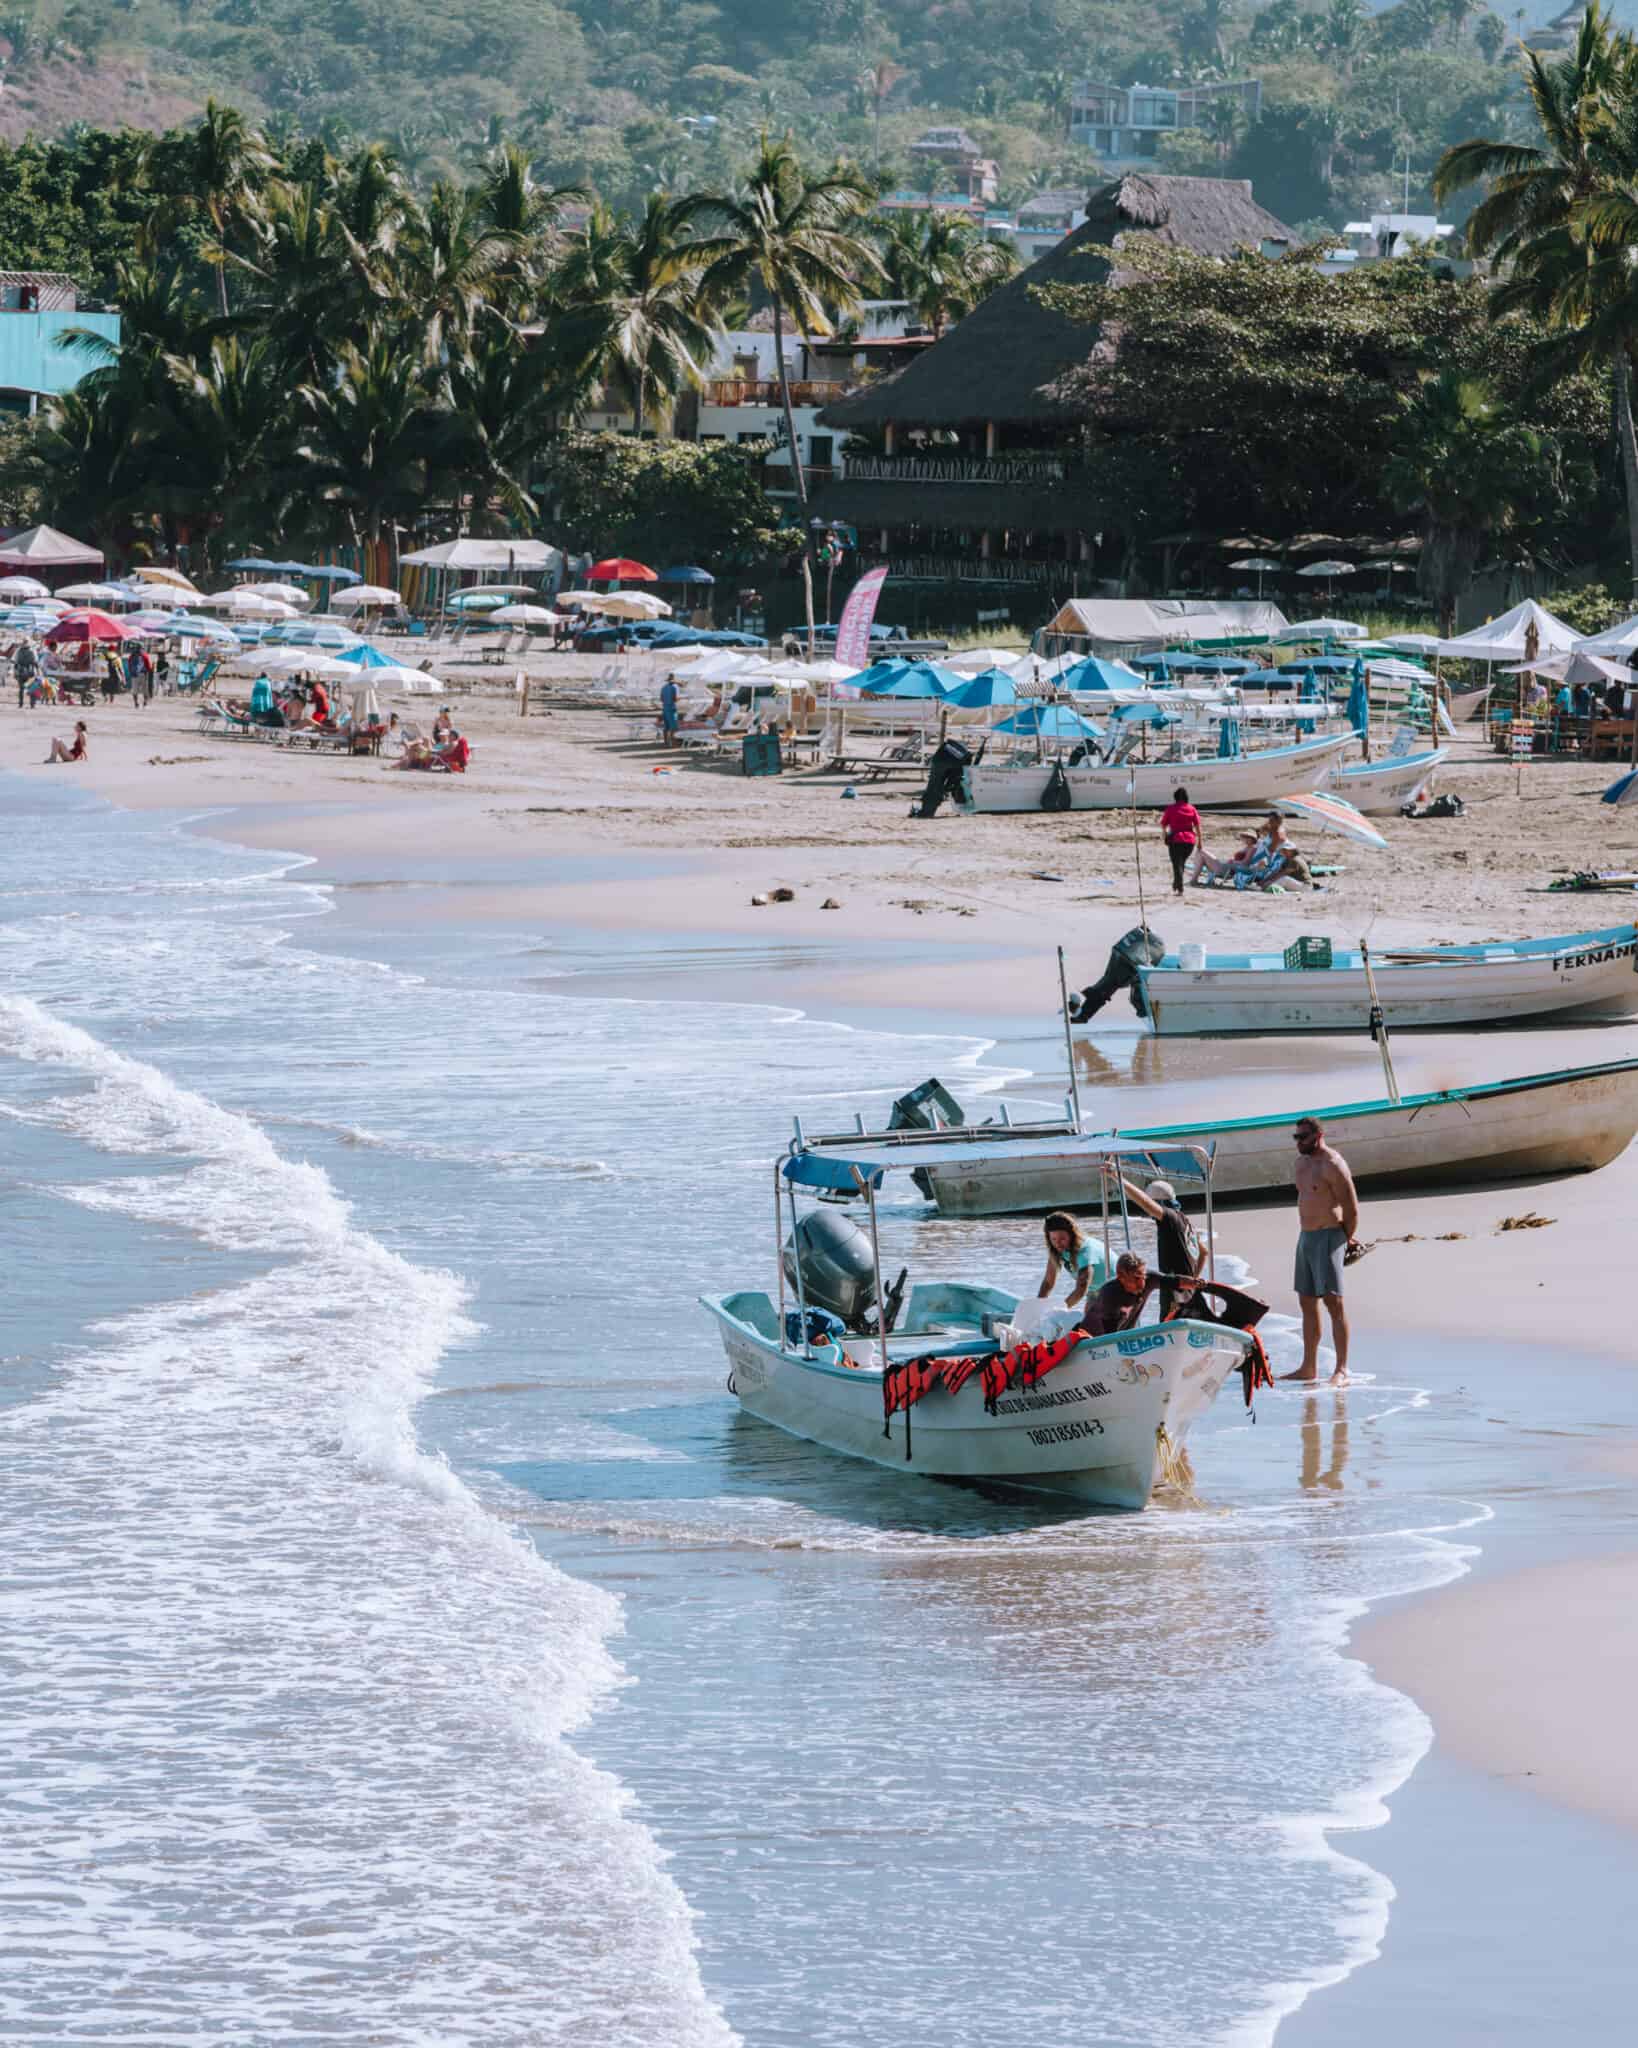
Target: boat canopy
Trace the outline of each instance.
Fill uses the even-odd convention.
[[[1208,1181],[1215,1149],[1211,1144],[1158,1147],[1122,1137],[1067,1134],[1029,1138],[1000,1126],[958,1132],[904,1130],[817,1141],[824,1149],[795,1148],[781,1167],[784,1179],[795,1186],[852,1192],[879,1187],[888,1170],[956,1166],[968,1168],[1038,1159],[1082,1158],[1091,1166],[1104,1159],[1127,1159],[1160,1176]]]

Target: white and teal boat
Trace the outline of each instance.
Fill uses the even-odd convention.
[[[1499,943],[1371,948],[1377,997],[1386,1023],[1393,1029],[1552,1021],[1570,1023],[1638,1012],[1638,927],[1628,924],[1564,935]],[[1235,953],[1195,947],[1134,970],[1156,1035],[1357,1031],[1368,1022],[1373,1002],[1360,949],[1335,949],[1329,967],[1287,967],[1283,952]]]
[[[1024,1128],[1012,1127],[1003,1141],[958,1143],[948,1132],[911,1130],[798,1140],[775,1166],[775,1286],[700,1298],[718,1325],[730,1366],[729,1387],[747,1414],[836,1452],[921,1476],[1001,1482],[1119,1508],[1146,1507],[1155,1489],[1187,1474],[1181,1456],[1190,1428],[1254,1349],[1249,1333],[1219,1322],[1176,1319],[1105,1336],[1061,1336],[1051,1366],[1037,1377],[1013,1338],[1020,1298],[978,1280],[934,1278],[884,1288],[876,1193],[889,1171],[918,1169],[936,1176],[956,1163],[1003,1171],[1023,1154],[1074,1174],[1078,1186],[1105,1187],[1104,1162],[1192,1182],[1210,1199],[1210,1147],[1154,1148],[1116,1139],[1050,1138],[1041,1152]]]

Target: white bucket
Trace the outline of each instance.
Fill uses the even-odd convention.
[[[1206,951],[1203,945],[1191,942],[1180,945],[1178,957],[1180,969],[1187,971],[1200,971],[1206,967]]]

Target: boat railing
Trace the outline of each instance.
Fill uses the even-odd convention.
[[[800,1117],[794,1118],[793,1151],[845,1150],[867,1140],[872,1148],[887,1148],[896,1152],[913,1151],[919,1147],[957,1143],[988,1144],[1004,1133],[1008,1138],[1078,1138],[1083,1134],[1068,1101],[1061,1118],[1025,1121],[1014,1120],[1006,1103],[1000,1104],[998,1118],[978,1124],[950,1125],[936,1120],[932,1126],[869,1129],[862,1114],[857,1117],[853,1129],[813,1135],[805,1131]]]

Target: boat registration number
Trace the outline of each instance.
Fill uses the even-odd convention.
[[[1038,1446],[1043,1446],[1104,1435],[1102,1421],[1094,1418],[1069,1420],[1058,1424],[1029,1429],[1027,1433],[1032,1443]]]

